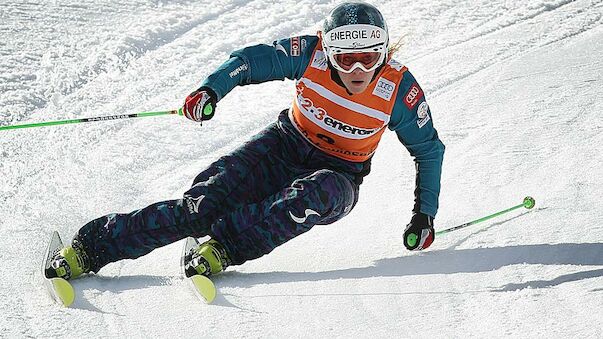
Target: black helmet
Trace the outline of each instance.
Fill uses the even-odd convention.
[[[377,68],[382,65],[386,58],[389,41],[387,26],[383,16],[377,8],[364,2],[347,2],[337,6],[332,10],[324,21],[322,33],[322,41],[323,49],[331,63],[336,69],[347,73],[358,67],[368,72]],[[337,56],[351,53],[372,53],[375,59],[367,64],[358,62],[348,68],[337,61]]]

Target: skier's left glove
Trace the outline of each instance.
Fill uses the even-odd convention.
[[[420,212],[413,215],[410,222],[407,226],[404,233],[404,245],[409,251],[427,249],[433,242],[435,237],[435,233],[433,225],[433,218]]]
[[[215,112],[217,97],[214,91],[208,87],[202,87],[188,95],[183,106],[183,113],[185,117],[196,122],[200,122],[211,119]]]

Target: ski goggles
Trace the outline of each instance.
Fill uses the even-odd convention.
[[[380,66],[384,61],[383,53],[377,52],[354,52],[350,53],[335,54],[329,59],[335,68],[345,73],[351,73],[357,68],[359,68],[365,72],[371,72]]]

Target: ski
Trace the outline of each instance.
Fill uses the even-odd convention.
[[[51,238],[44,256],[42,264],[42,275],[48,292],[55,302],[63,306],[68,307],[72,304],[75,298],[75,293],[73,287],[67,280],[57,277],[53,273],[55,272],[51,267],[52,260],[55,254],[63,248],[63,243],[57,231],[53,231]]]
[[[200,245],[199,241],[191,236],[185,239],[181,260],[181,270],[184,277],[199,298],[203,301],[208,304],[212,303],[216,296],[217,292],[215,285],[209,278],[203,275],[191,273],[192,270],[187,270],[189,264],[191,260],[194,249]]]

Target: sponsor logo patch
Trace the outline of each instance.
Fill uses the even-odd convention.
[[[419,106],[417,110],[417,114],[418,118],[417,123],[418,127],[421,128],[430,120],[429,111],[429,107],[427,103],[428,102],[423,101]]]
[[[242,72],[248,70],[248,65],[246,64],[242,64],[234,70],[229,73],[230,78],[233,78],[237,76]]]
[[[311,65],[311,67],[324,71],[326,71],[328,66],[327,61],[327,60],[323,51],[319,50],[317,50],[314,55]]]
[[[381,38],[381,30],[376,29],[372,30],[362,29],[353,29],[351,30],[341,30],[339,31],[335,30],[330,33],[330,39],[333,41],[347,40],[368,39],[377,39]]]
[[[380,128],[367,129],[353,126],[332,117],[321,107],[316,107],[310,99],[304,97],[300,94],[298,97],[298,102],[306,117],[311,119],[315,123],[321,126],[324,125],[331,128],[331,132],[339,131],[339,136],[349,137],[353,137],[356,139],[362,139],[374,134],[380,130]]]
[[[275,44],[275,46],[274,46],[277,51],[281,51],[283,53],[287,56],[288,56],[288,54],[286,50],[283,46],[279,44]]]
[[[186,202],[190,214],[199,213],[199,208],[201,203],[205,196],[200,196],[196,198],[193,197],[185,194],[184,199]]]
[[[403,65],[397,61],[393,59],[390,59],[390,61],[388,61],[388,65],[395,69],[395,70],[399,72],[403,69],[404,65]]]
[[[298,57],[296,56],[300,56],[300,52],[301,48],[300,43],[300,38],[298,37],[293,37],[290,39],[291,45],[291,56]]]
[[[306,222],[307,218],[312,215],[316,215],[320,217],[321,215],[317,212],[311,209],[305,209],[304,214],[304,216],[302,217],[295,216],[290,210],[289,213],[289,214],[292,220],[297,223],[300,224]]]
[[[423,96],[423,91],[416,82],[413,84],[405,95],[404,99],[404,103],[405,103],[409,110],[412,110]]]
[[[428,106],[427,102],[423,101],[419,106],[417,110],[417,114],[419,119],[424,119],[422,118],[428,117]]]
[[[382,98],[388,101],[390,101],[394,91],[396,87],[395,83],[382,77],[380,77],[372,93],[374,95]]]

